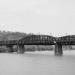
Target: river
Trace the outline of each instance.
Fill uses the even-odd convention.
[[[39,51],[31,52],[27,52],[23,54],[11,53],[0,53],[0,75],[75,75],[75,52],[74,50],[72,51],[65,51],[63,52],[63,56],[55,56],[53,51],[45,51],[41,52],[43,51],[37,52]]]

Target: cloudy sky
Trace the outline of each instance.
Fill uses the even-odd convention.
[[[75,34],[75,0],[0,0],[0,30],[11,31],[16,31],[30,33],[36,33],[34,34],[38,33],[39,35],[39,33],[44,34],[51,34],[51,33],[56,36],[56,35],[58,36],[68,34]]]

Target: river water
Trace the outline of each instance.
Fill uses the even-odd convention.
[[[37,52],[39,51],[33,52],[26,52],[25,54],[9,53],[1,53],[0,56],[0,75],[75,75],[75,52],[74,50],[72,51],[64,51],[63,56],[55,56],[53,51],[45,51],[41,52],[43,51]]]

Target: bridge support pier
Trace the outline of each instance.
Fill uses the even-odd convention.
[[[25,52],[24,45],[18,45],[18,53],[24,53]]]
[[[14,52],[13,47],[13,45],[7,45],[8,50],[6,51],[9,52]]]
[[[58,44],[56,44],[55,47],[55,55],[62,55],[63,53],[62,49],[62,45]]]

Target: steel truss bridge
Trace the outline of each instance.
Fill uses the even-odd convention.
[[[18,47],[17,51],[20,53],[24,53],[25,52],[24,45],[55,45],[55,55],[62,55],[63,54],[62,47],[64,45],[75,45],[75,35],[70,35],[59,37],[55,37],[47,35],[29,35],[27,36],[22,38],[18,40],[12,40],[4,41],[0,41],[0,46],[6,46],[10,48],[11,52],[13,51],[13,45],[17,45],[17,49]]]

